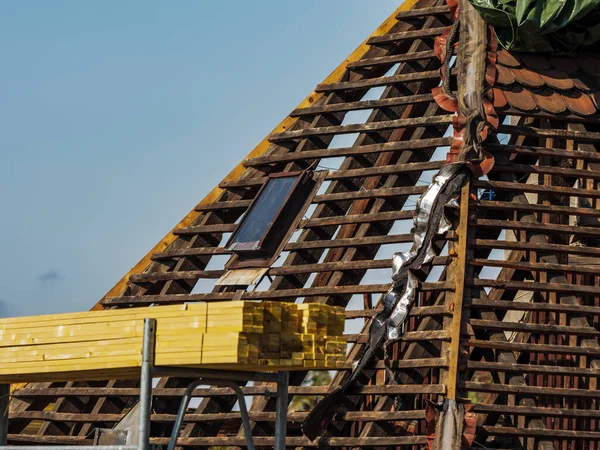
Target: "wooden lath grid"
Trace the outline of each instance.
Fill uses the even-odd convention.
[[[479,413],[478,442],[483,445],[531,446],[540,444],[546,448],[594,448],[600,435],[597,430],[598,406],[596,395],[598,368],[598,330],[596,317],[598,302],[598,252],[596,248],[573,246],[575,236],[598,237],[600,229],[569,224],[576,217],[598,217],[598,211],[573,206],[572,197],[596,198],[598,172],[587,166],[598,158],[593,135],[582,122],[548,120],[541,118],[520,118],[518,125],[505,125],[503,131],[510,134],[508,145],[498,146],[497,163],[486,181],[475,182],[477,187],[493,191],[493,199],[483,196],[472,203],[477,215],[472,219],[477,232],[470,244],[475,256],[469,263],[476,275],[486,268],[499,270],[497,277],[473,277],[471,283],[475,293],[468,307],[472,316],[468,336],[463,337],[471,356],[466,364],[468,379],[461,385],[475,403],[473,411]],[[505,251],[504,258],[487,259],[492,248]],[[578,180],[583,180],[584,188],[574,186]],[[503,230],[505,238],[497,240]]]
[[[425,444],[425,400],[437,402],[457,386],[459,395],[471,399],[478,418],[477,443],[487,448],[596,448],[600,438],[597,381],[600,371],[600,309],[599,248],[574,245],[571,238],[598,239],[600,228],[572,223],[574,217],[600,218],[597,209],[574,206],[572,198],[585,198],[599,205],[597,144],[600,140],[597,114],[588,114],[588,100],[567,103],[564,111],[554,114],[535,89],[558,89],[560,98],[576,98],[575,89],[585,93],[584,75],[572,86],[556,86],[554,78],[535,88],[535,65],[526,57],[513,60],[503,52],[499,64],[516,77],[503,77],[496,106],[501,114],[499,136],[509,136],[508,142],[486,141],[486,148],[497,160],[487,179],[473,180],[459,202],[468,206],[467,222],[459,222],[460,211],[455,211],[454,230],[434,244],[445,251],[420,273],[419,294],[399,342],[388,349],[388,360],[381,351],[363,374],[362,387],[352,391],[353,407],[327,431],[325,444],[332,447],[399,446],[416,450]],[[290,233],[297,237],[284,246],[285,258],[269,269],[270,287],[242,294],[241,299],[323,302],[347,307],[347,320],[368,319],[377,311],[379,296],[389,289],[389,280],[368,282],[373,271],[391,268],[391,259],[377,255],[391,246],[409,245],[413,240],[409,232],[414,206],[408,200],[423,193],[430,174],[443,166],[452,118],[434,102],[430,90],[440,84],[439,63],[433,52],[433,41],[451,22],[446,4],[436,0],[420,0],[413,9],[398,14],[398,22],[384,35],[371,37],[366,55],[349,63],[341,79],[317,86],[321,98],[292,112],[297,121],[288,129],[270,136],[267,152],[245,159],[241,176],[220,183],[222,191],[214,202],[198,204],[199,219],[175,231],[175,242],[151,256],[153,263],[142,273],[132,274],[124,292],[102,300],[104,308],[125,308],[135,305],[228,300],[240,295],[229,288],[202,289],[225,272],[214,262],[229,255],[224,244],[269,174],[316,168],[327,187],[313,198],[309,212]],[[14,393],[10,441],[32,443],[89,444],[94,427],[113,427],[133,405],[138,392],[134,382],[34,383]],[[244,446],[240,415],[234,410],[235,398],[228,389],[206,388],[197,393],[203,399],[194,413],[187,415],[180,446]],[[166,444],[180,397],[189,380],[161,379],[156,389],[152,429],[153,443]],[[273,446],[274,402],[264,395],[272,385],[244,386],[245,393],[257,396],[250,412],[257,446]],[[303,386],[307,373],[293,373],[289,395],[323,395],[342,383],[367,340],[367,320],[361,332],[347,335],[349,348],[347,369],[337,371],[330,386]],[[315,447],[298,430],[306,412],[290,413],[288,446]],[[462,329],[452,329],[453,308],[463,300]],[[370,111],[364,123],[347,123],[348,112]],[[357,136],[351,145],[333,146],[335,136]],[[370,89],[384,88],[379,98],[364,100]],[[527,88],[533,102],[510,95]],[[397,372],[400,383],[391,384],[387,369]],[[325,169],[332,158],[342,159],[338,168]],[[468,354],[454,353],[457,338]],[[427,278],[433,267],[442,272],[438,279]],[[364,297],[363,309],[356,309],[355,299]],[[408,224],[398,233],[397,222]],[[33,421],[43,421],[36,430]]]

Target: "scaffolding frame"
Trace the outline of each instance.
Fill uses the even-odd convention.
[[[264,372],[185,368],[179,367],[155,366],[154,362],[156,338],[156,319],[146,318],[144,324],[140,386],[138,444],[134,445],[100,445],[84,446],[62,445],[38,446],[7,446],[8,437],[10,384],[0,384],[0,409],[3,413],[0,418],[0,449],[23,450],[39,450],[43,448],[58,450],[151,450],[150,433],[152,402],[152,377],[176,377],[197,378],[187,388],[182,399],[168,445],[166,450],[174,450],[184,421],[185,415],[194,391],[199,385],[208,384],[231,388],[238,398],[246,442],[246,447],[250,450],[254,450],[254,445],[250,420],[244,394],[239,383],[250,382],[269,382],[276,383],[277,388],[274,395],[276,400],[275,439],[274,450],[285,450],[285,443],[287,428],[287,419],[289,372]]]

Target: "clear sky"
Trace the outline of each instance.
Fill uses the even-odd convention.
[[[0,231],[4,245],[0,262],[0,316],[23,315],[85,310],[92,306],[161,238],[318,84],[397,7],[401,0],[230,0],[126,1],[121,0],[0,1]]]

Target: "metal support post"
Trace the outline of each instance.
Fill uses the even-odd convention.
[[[198,379],[190,384],[187,388],[182,398],[180,406],[168,445],[167,450],[174,450],[180,431],[182,427],[185,414],[190,402],[192,395],[193,391],[201,384],[202,384],[202,380]]]
[[[9,408],[10,388],[10,384],[0,384],[0,446],[7,446],[8,429],[9,421]]]
[[[275,436],[275,441],[274,450],[285,450],[286,446],[287,419],[288,399],[289,372],[279,372],[278,375],[277,386],[276,409]]]
[[[144,323],[144,327],[141,374],[140,385],[140,400],[139,425],[138,450],[149,450],[150,428],[150,419],[152,404],[152,375],[154,363],[156,323],[156,319],[145,318]]]
[[[239,402],[240,412],[244,429],[247,446],[247,450],[254,450],[254,446],[251,426],[247,407],[244,394],[238,384],[232,381],[205,379],[198,379],[190,384],[184,393],[168,445],[167,450],[174,450],[183,424],[185,413],[188,407],[194,390],[201,384],[208,384],[229,387],[234,390]]]
[[[244,395],[242,390],[236,383],[232,382],[224,382],[223,385],[229,385],[235,392],[239,401],[239,405],[244,431],[246,441],[248,450],[254,450],[254,446],[251,423],[250,422],[248,411]]]

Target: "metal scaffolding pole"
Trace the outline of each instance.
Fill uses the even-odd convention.
[[[207,378],[200,378],[190,384],[184,393],[168,445],[167,450],[174,450],[176,446],[178,436],[182,427],[185,414],[192,396],[194,390],[201,384],[208,384],[229,387],[235,392],[239,402],[239,406],[248,450],[254,450],[254,445],[251,426],[247,407],[244,394],[238,384],[232,381],[211,379]]]
[[[140,408],[138,446],[138,450],[149,450],[150,428],[150,417],[152,405],[152,372],[154,365],[155,342],[156,330],[156,320],[148,318],[144,320],[144,329],[141,372],[140,387]]]
[[[275,435],[275,443],[274,450],[285,450],[286,444],[287,420],[288,398],[289,372],[279,372],[278,375],[277,385],[276,410]]]

